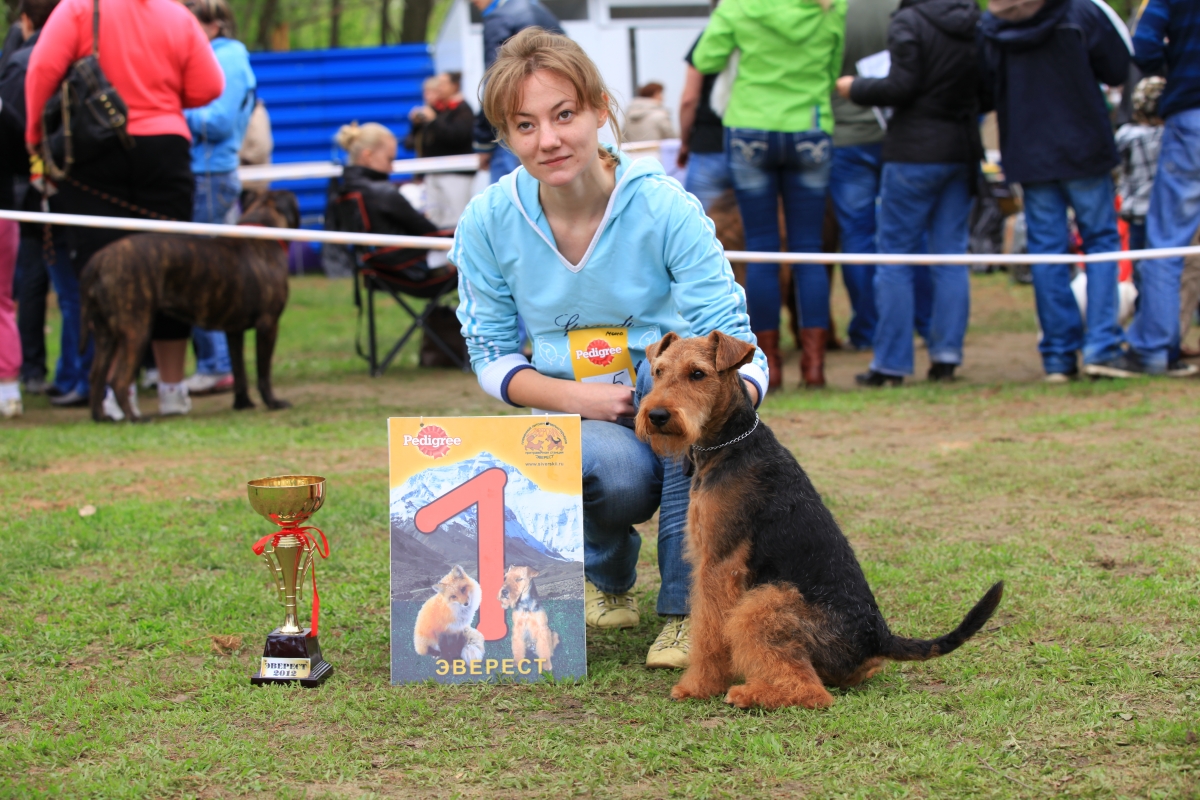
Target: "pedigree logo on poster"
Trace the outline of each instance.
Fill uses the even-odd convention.
[[[433,680],[453,683],[495,680],[535,681],[552,674],[557,679],[586,676],[584,613],[582,474],[579,416],[511,417],[390,418],[391,676],[393,683]]]

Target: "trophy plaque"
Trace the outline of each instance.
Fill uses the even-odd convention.
[[[253,552],[265,559],[285,611],[284,623],[268,635],[259,670],[251,678],[252,685],[297,683],[306,687],[318,686],[333,673],[332,666],[322,658],[318,637],[319,597],[317,592],[315,555],[328,558],[329,547],[321,529],[301,525],[324,504],[325,478],[316,476],[280,476],[249,481],[247,485],[249,501],[254,510],[280,527],[280,531],[263,537],[253,545]],[[312,582],[311,627],[300,628],[297,617],[298,599],[307,572]]]

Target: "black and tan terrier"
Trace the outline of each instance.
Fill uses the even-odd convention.
[[[982,628],[1001,600],[1003,583],[994,584],[954,631],[931,641],[894,636],[881,614],[852,548],[800,465],[757,416],[737,369],[752,359],[755,347],[717,331],[704,338],[681,339],[672,332],[646,350],[654,378],[654,389],[640,401],[636,432],[660,454],[691,458],[693,473],[687,535],[687,557],[693,567],[691,592],[692,642],[690,665],[670,694],[677,700],[725,695],[725,701],[739,707],[828,707],[834,701],[825,686],[851,687],[875,675],[886,660],[921,661],[951,652]]]
[[[520,661],[526,658],[527,648],[532,648],[536,658],[543,660],[542,668],[552,670],[551,657],[560,640],[559,635],[550,629],[546,611],[540,606],[539,597],[532,579],[540,575],[536,569],[526,566],[510,566],[507,570],[498,598],[503,608],[512,610],[511,646],[514,660]]]

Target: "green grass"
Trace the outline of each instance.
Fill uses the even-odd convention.
[[[589,678],[578,683],[442,687],[389,685],[385,418],[393,414],[502,412],[467,376],[402,367],[372,381],[352,354],[354,313],[346,285],[296,280],[276,363],[279,393],[297,403],[292,411],[233,413],[228,396],[200,400],[192,417],[138,426],[100,426],[32,398],[26,418],[0,429],[0,796],[151,797],[175,796],[682,797],[1200,797],[1200,633],[1200,551],[1195,450],[1200,384],[1154,381],[1049,387],[1029,384],[918,386],[890,392],[785,393],[769,399],[763,417],[800,458],[853,541],[886,617],[904,635],[934,635],[948,631],[993,580],[1006,580],[1006,597],[988,629],[949,657],[922,664],[893,665],[826,711],[737,712],[718,702],[674,704],[666,697],[676,675],[640,667],[657,629],[654,536],[646,536],[638,588],[644,623],[636,630],[589,636]],[[272,527],[254,515],[244,497],[244,480],[288,471],[316,472],[329,478],[329,500],[314,520],[330,537],[332,557],[320,565],[322,647],[337,672],[320,690],[253,688],[247,682],[266,634],[281,616],[250,544]],[[1029,321],[1012,326],[1007,283],[977,278],[973,337],[1028,331]],[[216,653],[211,635],[244,637],[233,656]]]

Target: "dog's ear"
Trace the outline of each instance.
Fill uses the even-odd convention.
[[[756,351],[755,345],[728,335],[720,331],[713,331],[709,336],[709,341],[714,349],[714,362],[718,372],[723,372],[729,369],[739,367],[751,361]]]
[[[536,577],[540,574],[535,568],[530,567],[527,568],[528,572],[528,578],[532,579]]]
[[[669,332],[657,342],[647,347],[645,352],[648,361],[652,363],[674,342],[680,338],[675,332]]]

